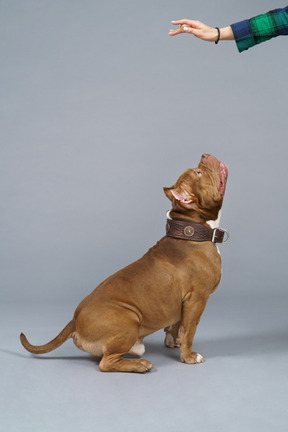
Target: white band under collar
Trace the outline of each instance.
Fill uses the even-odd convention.
[[[172,220],[172,217],[171,219],[170,214],[171,210],[170,210],[166,212],[166,216],[168,220]]]

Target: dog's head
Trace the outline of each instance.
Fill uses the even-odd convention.
[[[188,218],[200,222],[217,219],[222,206],[228,175],[228,168],[223,162],[219,162],[214,156],[204,154],[201,159],[197,168],[193,169],[188,169],[180,176],[175,185],[169,188],[164,187],[164,191],[166,195],[172,202],[172,217]]]

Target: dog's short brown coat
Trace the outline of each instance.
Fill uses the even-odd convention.
[[[40,346],[32,346],[21,333],[21,342],[26,349],[33,353],[41,354],[54,350],[69,338],[73,337],[75,346],[97,357],[102,357],[99,366],[101,371],[146,372],[154,366],[146,359],[127,359],[123,357],[127,353],[141,356],[144,352],[143,338],[164,327],[166,332],[165,344],[171,347],[180,346],[180,357],[183,362],[192,364],[202,362],[204,357],[193,351],[192,344],[196,329],[210,295],[218,286],[221,276],[221,257],[214,242],[195,242],[171,238],[165,236],[140,259],[111,276],[103,282],[79,304],[72,320],[57,337],[47,344]],[[225,165],[212,156],[204,154],[197,168],[186,170],[172,188],[164,188],[165,195],[173,202],[170,215],[173,219],[190,221],[203,224],[217,219],[222,206],[228,172]]]

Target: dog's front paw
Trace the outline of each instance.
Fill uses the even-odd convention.
[[[201,355],[196,352],[191,352],[189,353],[181,354],[180,358],[182,362],[189,364],[193,364],[202,363],[205,361],[202,355]]]

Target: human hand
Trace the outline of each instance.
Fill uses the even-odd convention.
[[[196,37],[205,41],[214,42],[218,39],[218,33],[217,29],[209,26],[199,21],[184,19],[176,21],[172,21],[172,24],[182,26],[175,30],[170,30],[169,35],[173,36],[177,35],[181,33],[188,33],[192,34]]]

